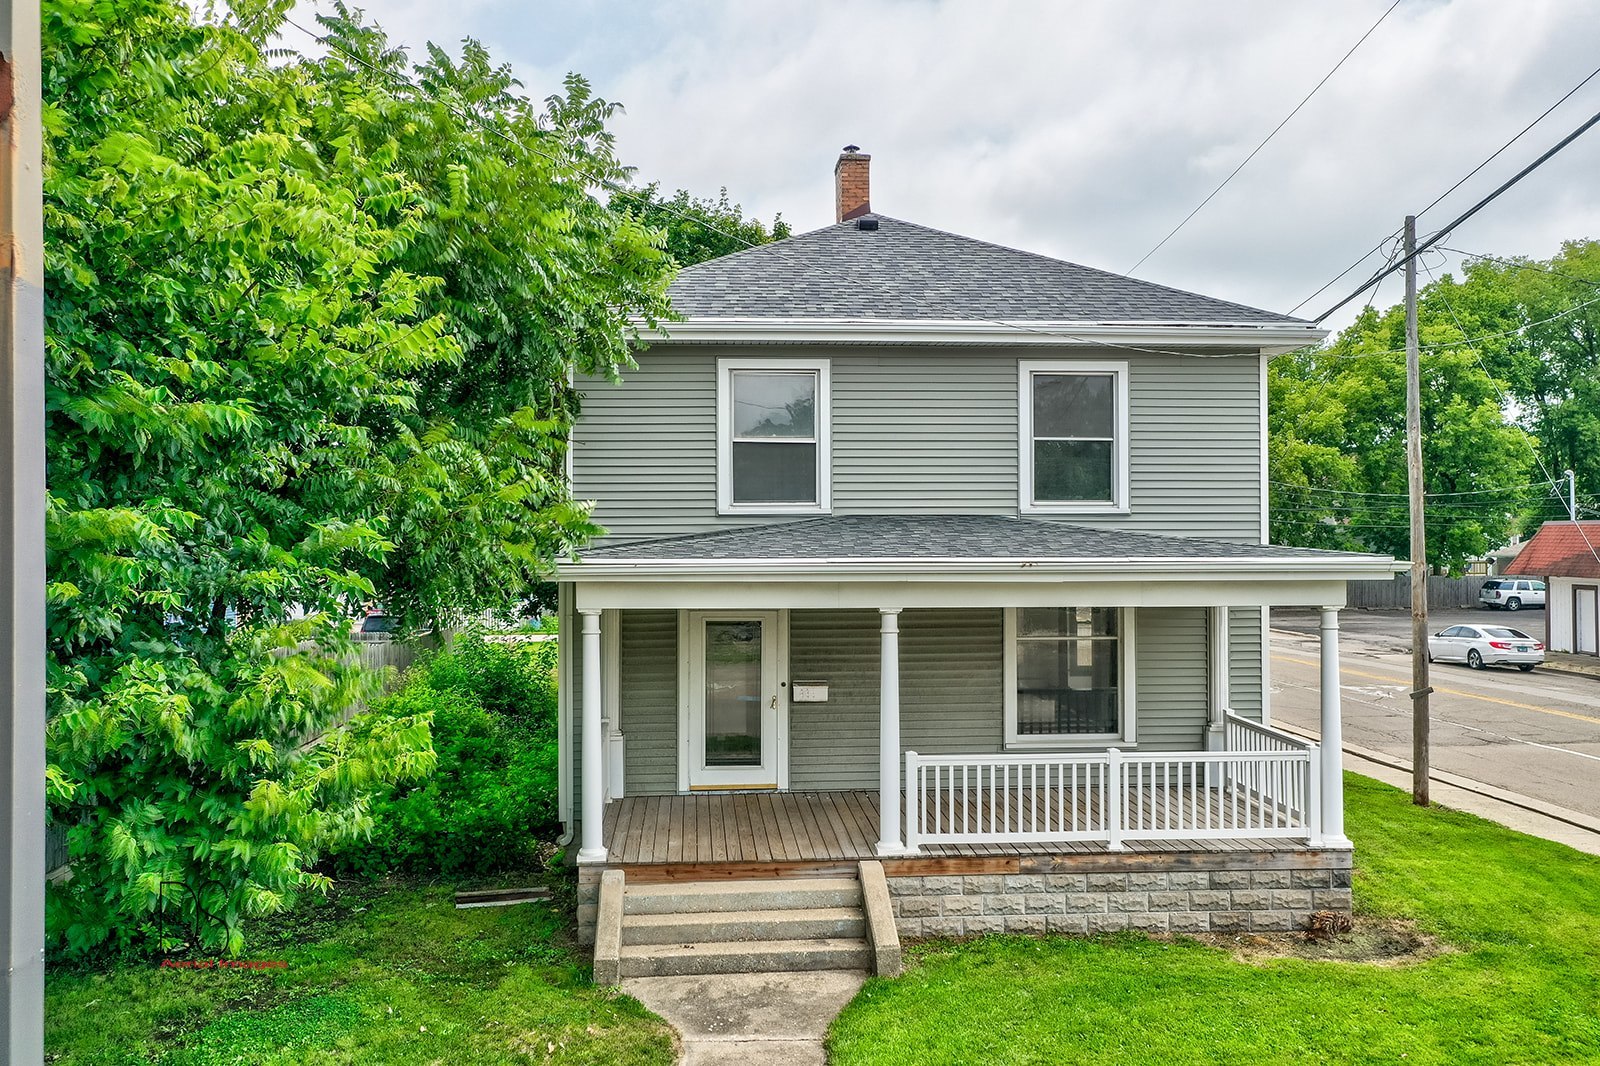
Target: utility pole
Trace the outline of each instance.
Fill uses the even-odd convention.
[[[1578,519],[1576,500],[1576,492],[1575,471],[1567,468],[1562,472],[1568,483],[1568,507],[1570,520],[1575,523]]]
[[[1420,400],[1420,355],[1417,320],[1416,238],[1415,216],[1406,216],[1404,228],[1405,256],[1406,366],[1406,449],[1410,518],[1411,591],[1413,682],[1413,803],[1420,806],[1429,806],[1430,672],[1428,658],[1428,568],[1426,559],[1424,506],[1425,498],[1422,458]]]
[[[0,1060],[19,1066],[43,1061],[45,756],[44,751],[44,332],[41,137],[40,5],[37,0],[0,0],[0,897],[0,944],[5,945],[4,1002],[0,1018]]]

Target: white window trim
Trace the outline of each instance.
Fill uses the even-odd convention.
[[[1020,735],[1017,730],[1018,630],[1018,608],[1008,607],[1003,612],[1004,667],[1003,672],[1004,744],[1007,749],[1054,750],[1070,750],[1136,743],[1136,704],[1134,658],[1135,608],[1118,608],[1117,628],[1120,732],[1061,736]]]
[[[1061,514],[1129,514],[1129,364],[1125,361],[1019,360],[1018,398],[1019,420],[1019,507],[1020,513]],[[1112,497],[1111,501],[1034,501],[1034,461],[1032,376],[1037,373],[1065,373],[1104,374],[1113,376],[1117,409],[1114,430],[1116,434],[1113,450]]]
[[[830,360],[813,358],[724,358],[718,360],[717,407],[717,489],[719,514],[831,514],[831,393]],[[807,371],[816,373],[818,379],[816,417],[817,483],[817,502],[810,503],[734,503],[732,496],[732,372],[741,370],[768,371]]]

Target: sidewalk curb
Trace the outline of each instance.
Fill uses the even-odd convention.
[[[1600,835],[1600,818],[1516,793],[1485,783],[1444,771],[1430,771],[1430,780],[1546,817],[1582,830]],[[1346,744],[1342,749],[1345,753],[1388,768],[1407,773],[1413,772],[1411,762],[1372,749]],[[1314,741],[1320,741],[1320,735],[1275,721],[1272,727]]]

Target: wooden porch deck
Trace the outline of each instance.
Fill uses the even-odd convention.
[[[825,864],[874,859],[878,834],[878,792],[853,789],[849,791],[762,793],[726,793],[627,797],[607,805],[602,835],[611,866],[754,864]],[[1045,855],[1107,856],[1111,854],[1102,842],[1052,842],[1013,844],[923,844],[918,855],[926,859],[1031,857]],[[1248,838],[1220,840],[1149,841],[1129,838],[1125,855],[1306,851],[1306,842],[1280,838]]]

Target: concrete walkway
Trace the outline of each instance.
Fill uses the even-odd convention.
[[[673,1025],[682,1038],[681,1066],[780,1066],[822,1066],[825,1062],[823,1039],[832,1020],[860,989],[867,974],[855,970],[632,978],[622,981],[622,989]]]

